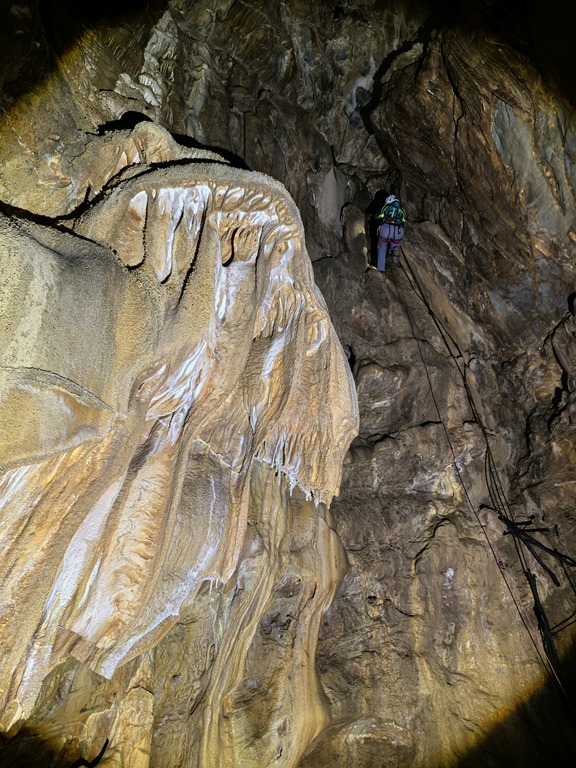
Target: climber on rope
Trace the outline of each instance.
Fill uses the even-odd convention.
[[[390,257],[393,265],[398,264],[399,258],[399,251],[404,235],[404,225],[406,218],[405,212],[396,196],[390,195],[386,198],[384,207],[375,218],[379,223],[376,230],[378,241],[376,265],[368,264],[372,268],[384,273],[387,257]]]

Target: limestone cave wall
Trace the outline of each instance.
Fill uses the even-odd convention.
[[[2,765],[72,766],[81,756],[102,765],[142,768],[265,766],[401,768],[556,766],[575,755],[573,674],[576,544],[574,501],[576,115],[562,32],[551,37],[534,3],[342,2],[179,0],[97,6],[54,0],[44,4],[13,3],[3,11],[3,114],[0,124],[0,199],[2,203],[2,459]],[[373,212],[390,191],[400,196],[409,216],[400,264],[381,274],[366,267],[374,239]]]

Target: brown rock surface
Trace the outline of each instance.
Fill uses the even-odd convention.
[[[14,313],[31,318],[6,330],[6,452],[15,457],[5,480],[48,508],[70,487],[81,498],[54,522],[28,523],[38,543],[24,586],[35,599],[13,600],[22,616],[20,643],[8,650],[28,698],[6,708],[6,761],[40,738],[52,745],[45,764],[69,765],[80,753],[93,760],[109,737],[102,765],[142,766],[471,767],[570,765],[576,752],[573,718],[574,566],[541,546],[576,558],[574,446],[576,115],[559,73],[563,16],[551,42],[540,6],[530,3],[325,2],[162,2],[120,18],[110,6],[72,18],[64,0],[54,1],[50,18],[19,11],[18,50],[43,77],[26,91],[21,67],[6,67],[0,140],[0,196],[6,204],[8,257],[20,261],[18,243],[26,237],[29,265],[9,290]],[[269,176],[286,185],[300,212],[316,277],[355,378],[361,421],[330,516],[304,494],[333,493],[349,430],[330,395],[347,386],[347,372],[330,333],[316,349],[315,328],[327,328],[325,306],[310,281],[297,212]],[[382,275],[365,269],[376,196],[391,191],[401,195],[409,219],[402,265]],[[296,241],[297,291],[276,248],[264,271],[235,255],[252,253],[272,223]],[[61,612],[46,637],[35,635],[60,565],[64,587],[52,610]],[[118,497],[101,535],[74,522],[105,504]],[[214,482],[222,508],[239,508],[220,522],[195,511],[209,507]],[[500,517],[536,528],[531,552]],[[47,290],[46,310],[32,307],[32,281]],[[31,651],[51,656],[26,672],[23,661]],[[537,597],[553,631],[539,627],[533,608]],[[206,209],[211,215],[182,239],[183,227]],[[51,541],[62,554],[41,577]],[[276,449],[288,433],[299,436],[284,458]],[[205,254],[218,254],[207,269],[187,271]],[[119,610],[97,613],[113,591]],[[32,454],[39,462],[38,476],[21,465]],[[203,349],[200,338],[218,339],[218,352]],[[186,525],[200,532],[192,543],[180,534]],[[81,600],[90,572],[93,600]],[[266,323],[281,328],[277,347]],[[267,178],[235,169],[244,163]],[[308,330],[308,357],[298,340]],[[157,123],[181,136],[179,145]]]

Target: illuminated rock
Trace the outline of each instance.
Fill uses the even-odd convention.
[[[130,214],[115,225],[128,244],[122,256],[158,290],[159,302],[174,306],[175,260],[139,235],[151,191],[134,183],[130,204],[108,186],[158,163],[227,160],[187,145],[220,146],[231,160],[283,181],[301,213],[315,276],[355,375],[362,424],[346,460],[341,494],[331,508],[335,526],[350,566],[340,592],[322,620],[316,659],[332,722],[310,745],[298,768],[349,764],[357,768],[434,768],[457,763],[478,768],[568,762],[559,750],[575,751],[571,711],[547,680],[544,650],[533,609],[534,598],[495,505],[507,505],[518,521],[534,520],[540,542],[572,556],[576,550],[574,515],[574,282],[576,121],[573,106],[546,60],[552,46],[561,54],[568,11],[520,13],[482,1],[464,4],[413,2],[301,2],[170,0],[123,17],[106,3],[68,14],[64,0],[52,0],[50,15],[19,2],[0,19],[0,55],[4,72],[0,129],[0,199],[12,206],[45,216],[105,243],[114,216],[87,213],[91,200],[116,197]],[[336,573],[321,568],[317,545],[324,526],[296,484],[281,545],[272,597],[258,622],[245,599],[267,566],[271,540],[252,506],[235,586],[207,579],[163,638],[105,678],[72,656],[50,672],[26,721],[0,756],[33,743],[31,729],[53,745],[55,768],[84,756],[93,760],[109,737],[106,759],[119,765],[219,765],[217,753],[258,766],[297,758],[311,733],[291,716],[295,658],[311,655],[298,628],[315,622],[305,612],[318,571],[337,581]],[[400,269],[382,275],[365,271],[375,193],[399,193],[409,216]],[[553,631],[566,691],[570,689],[574,605],[573,573],[544,554],[562,584],[558,589],[530,553],[526,554]],[[68,628],[58,639],[58,651],[100,664]],[[107,412],[85,410],[86,432],[106,431]],[[322,710],[302,699],[297,711],[316,730]],[[187,144],[183,149],[152,122],[131,127],[148,115]],[[246,627],[255,628],[248,651],[249,631],[221,636],[217,627]],[[69,618],[90,630],[83,603]],[[253,494],[276,494],[262,479],[250,484]],[[63,418],[58,429],[65,436],[73,427]],[[562,66],[565,84],[576,67]],[[171,218],[158,229],[171,237]],[[146,245],[153,257],[139,263]],[[55,415],[55,398],[43,395]],[[181,191],[170,202],[181,207]]]
[[[2,722],[5,729],[31,714],[46,676],[72,656],[108,679],[122,665],[154,648],[194,606],[198,595],[220,595],[221,610],[195,632],[194,643],[208,642],[210,661],[201,672],[213,678],[198,706],[203,713],[202,765],[246,752],[248,764],[259,765],[263,754],[285,753],[278,765],[291,765],[328,720],[315,678],[314,655],[320,617],[340,584],[346,560],[326,514],[338,487],[342,460],[358,424],[350,371],[312,276],[298,212],[280,184],[265,176],[236,170],[224,164],[191,162],[154,170],[144,165],[111,189],[74,224],[74,234],[4,216],[1,220],[2,271],[10,280],[1,305],[2,533]],[[128,688],[107,714],[121,765],[131,765],[125,730],[135,707],[142,722],[133,739],[151,741],[151,724]],[[275,633],[274,592],[290,617],[280,633],[290,635],[290,655],[281,637],[249,676],[250,652],[259,637]],[[255,706],[260,714],[255,736],[249,714]]]

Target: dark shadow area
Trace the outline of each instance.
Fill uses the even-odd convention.
[[[244,170],[250,171],[252,170],[246,163],[243,158],[227,149],[212,145],[202,144],[188,135],[170,132],[176,142],[188,148],[199,149],[211,151],[220,155],[229,163],[234,167]]]
[[[84,767],[95,768],[101,761],[108,747],[108,739],[105,740],[100,751],[96,756],[89,760],[82,755],[75,757],[64,757],[61,752],[51,745],[48,739],[30,727],[24,726],[10,739],[4,734],[0,734],[0,767],[5,768],[80,768]],[[73,750],[67,750],[68,754]]]
[[[151,118],[141,112],[133,111],[127,111],[118,119],[109,121],[98,126],[98,134],[103,135],[109,132],[120,130],[133,130],[140,122],[153,122]]]
[[[576,27],[576,3],[565,0],[553,0],[544,7],[538,0],[441,0],[429,4],[429,15],[412,40],[407,40],[397,49],[390,52],[381,63],[375,75],[371,97],[361,104],[358,111],[364,124],[372,135],[376,133],[370,114],[383,98],[383,77],[397,57],[414,46],[414,42],[420,42],[425,48],[438,30],[459,30],[473,40],[481,36],[497,41],[515,51],[532,64],[548,90],[568,100],[572,106],[576,108],[576,46],[574,42],[574,31]],[[397,168],[396,159],[383,143],[380,148],[392,167]],[[395,189],[402,189],[397,183]],[[406,7],[411,7],[407,0]]]
[[[413,768],[416,764],[422,768],[548,768],[572,768],[576,763],[576,713],[574,709],[574,696],[576,692],[576,652],[573,648],[562,663],[560,672],[564,691],[551,679],[539,689],[522,699],[520,692],[508,691],[510,696],[517,696],[515,708],[511,700],[507,713],[494,710],[492,727],[487,720],[485,705],[476,718],[468,713],[468,719],[460,724],[470,732],[470,741],[477,740],[475,746],[459,754],[454,752],[454,743],[446,745],[446,734],[442,735],[443,746],[450,752],[440,753],[440,739],[436,749],[433,740],[433,725],[437,723],[439,732],[447,724],[439,722],[433,708],[426,712],[423,698],[421,710],[414,720],[405,723],[416,745],[422,734],[430,746],[430,754],[424,759],[416,759],[414,747],[401,740],[390,739],[389,713],[385,711],[366,712],[359,721],[352,718],[336,722],[319,735],[300,764],[300,768],[389,768]],[[446,671],[445,684],[454,693],[451,716],[454,721],[459,717],[458,702],[464,694],[458,687],[466,677],[466,669],[462,668],[454,676]],[[502,688],[501,701],[507,699]],[[446,704],[450,693],[444,696]],[[366,724],[375,721],[375,727]],[[454,733],[453,743],[458,736]]]
[[[573,646],[560,665],[560,683],[550,678],[549,682],[524,701],[520,702],[514,712],[493,727],[483,740],[474,749],[463,755],[458,763],[458,768],[557,768],[574,766],[576,757],[576,650]]]
[[[458,27],[472,34],[484,30],[489,36],[494,36],[530,60],[548,88],[567,98],[572,104],[576,106],[576,46],[574,42],[574,31],[576,27],[576,3],[566,0],[551,0],[544,4],[538,0],[444,0],[433,7],[437,21],[436,26],[442,28]]]
[[[4,734],[0,735],[0,765],[4,768],[37,768],[42,765],[47,767],[58,766],[59,755],[48,742],[31,728],[24,726],[16,735],[9,739]]]
[[[370,265],[375,266],[377,262],[378,238],[377,231],[379,223],[376,219],[376,215],[381,211],[385,204],[386,197],[393,193],[385,190],[379,190],[370,204],[365,210],[366,220],[366,230],[369,234],[368,253],[368,261]]]
[[[160,17],[168,4],[166,0],[40,0],[38,6],[47,41],[57,53],[64,53],[86,30],[101,24],[116,24],[129,23],[137,19],[152,26]]]
[[[16,103],[19,98],[32,91],[45,80],[55,68],[58,57],[64,55],[86,31],[101,23],[127,25],[129,29],[138,18],[153,26],[164,10],[168,0],[102,0],[98,2],[83,0],[39,0],[29,3],[0,0],[0,109],[6,110]]]
[[[250,171],[251,169],[240,156],[224,148],[217,146],[204,144],[185,134],[170,132],[173,139],[179,144],[185,147],[195,149],[199,149],[213,152],[219,155],[234,167]],[[109,121],[98,126],[98,135],[104,135],[107,133],[122,130],[133,130],[139,123],[146,122],[154,122],[151,118],[143,113],[136,111],[127,111],[118,119]]]

